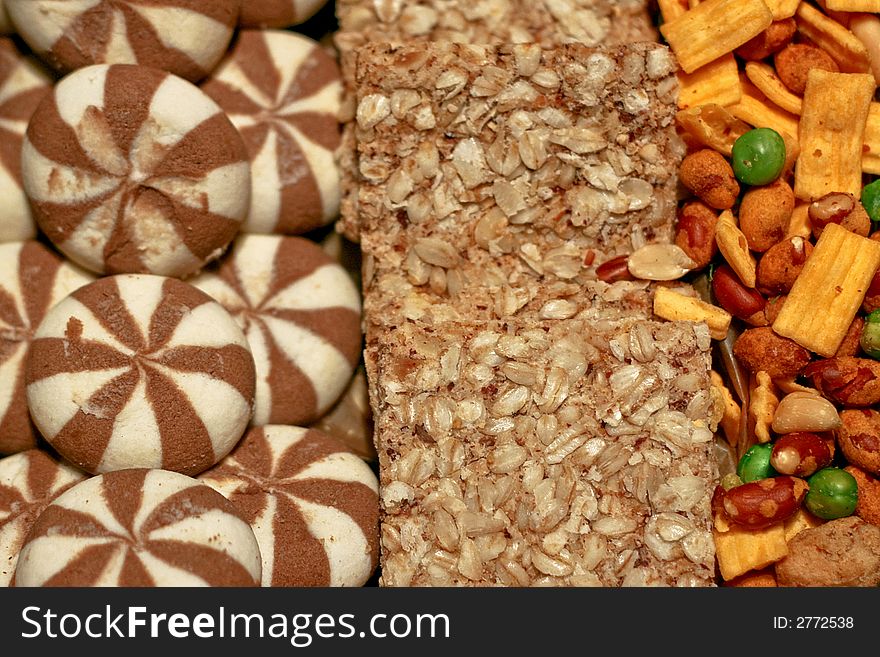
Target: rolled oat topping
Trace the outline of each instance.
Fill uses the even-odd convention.
[[[567,43],[580,43],[590,46],[620,44],[643,41],[656,41],[657,35],[649,17],[646,0],[541,0],[534,2],[519,0],[479,0],[472,2],[457,0],[339,0],[336,11],[341,27],[334,39],[340,52],[347,99],[342,114],[342,120],[350,121],[354,118],[355,96],[355,51],[367,43],[394,42],[440,42],[486,44],[537,43],[543,48],[551,48]],[[339,151],[343,187],[342,216],[338,229],[350,239],[358,241],[357,192],[359,179],[354,124],[345,125],[342,146]]]
[[[713,585],[714,547],[711,536],[710,494],[718,473],[712,455],[712,418],[716,417],[708,375],[710,338],[705,326],[686,323],[656,323],[629,319],[533,323],[497,322],[448,323],[440,329],[413,322],[374,328],[366,354],[377,431],[381,473],[383,586],[433,585],[605,585]]]
[[[451,316],[486,319],[532,314],[543,319],[567,318],[591,306],[594,300],[633,305],[632,293],[646,286],[626,281],[611,290],[597,278],[596,267],[617,254],[629,253],[649,242],[670,241],[675,209],[675,171],[683,153],[673,125],[677,88],[674,63],[666,47],[644,44],[600,50],[572,44],[547,52],[534,45],[487,47],[436,43],[399,46],[373,45],[359,50],[357,125],[360,174],[359,211],[368,303],[398,299],[415,288],[434,306],[448,304]]]

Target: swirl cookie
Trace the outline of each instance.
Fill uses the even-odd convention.
[[[282,28],[300,24],[309,19],[325,5],[328,0],[248,0],[243,3],[241,13],[239,17],[239,25],[246,27],[259,27]]]
[[[219,256],[238,231],[247,211],[250,191],[250,168],[242,139],[221,109],[195,86],[178,77],[151,68],[122,65],[102,65],[79,70],[60,81],[34,112],[22,148],[22,178],[38,225],[68,258],[97,273],[147,273],[184,278]]]
[[[322,431],[338,439],[361,458],[368,462],[374,462],[378,459],[373,439],[374,428],[370,405],[367,379],[364,367],[359,367],[346,390],[336,405],[316,422],[311,427]]]
[[[0,198],[4,199],[0,207],[0,242],[30,239],[36,235],[36,229],[21,180],[21,146],[28,122],[39,103],[48,92],[53,82],[51,76],[32,58],[23,56],[11,39],[0,37]],[[2,32],[3,13],[2,0],[0,0],[0,32]]]
[[[5,0],[8,13],[19,33],[32,49],[55,68],[64,73],[95,64],[139,64],[167,71],[193,81],[201,79],[214,68],[223,55],[230,41],[243,0]]]
[[[314,40],[289,32],[266,30],[246,30],[241,32],[229,56],[201,87],[225,110],[242,135],[250,155],[252,170],[252,190],[250,210],[243,228],[244,232],[300,234],[329,223],[338,214],[340,195],[339,175],[333,155],[340,142],[339,112],[341,93],[340,73],[336,62]]]
[[[12,580],[19,554],[27,535],[37,518],[49,503],[62,492],[86,477],[84,473],[66,464],[60,463],[43,451],[35,449],[0,459],[0,586],[8,586]]]
[[[257,379],[254,424],[309,424],[325,413],[343,393],[355,370],[361,352],[360,297],[346,271],[315,244],[303,238],[255,235],[244,235],[239,238],[218,270],[200,275],[191,282],[215,299],[235,317],[247,336],[256,365]]]
[[[239,446],[215,468],[200,476],[201,480],[224,494],[251,524],[260,545],[263,561],[263,586],[361,586],[366,583],[378,563],[378,482],[369,467],[337,440],[319,431],[289,426],[266,426],[251,429]]]
[[[160,470],[133,469],[111,473],[89,479],[73,487],[54,500],[37,519],[20,554],[15,577],[17,586],[119,586],[123,587],[172,586],[258,586],[261,578],[260,551],[253,532],[231,503],[213,489],[181,474]]]
[[[77,289],[91,282],[93,278],[65,261],[36,241],[0,243],[0,454],[19,452],[36,446],[37,435],[29,416],[25,393],[25,364],[33,334],[50,308]]]
[[[0,0],[0,34],[11,34],[15,32],[15,29],[10,19],[7,11],[5,7],[4,0]]]
[[[39,326],[31,346],[26,375],[28,405],[34,421],[46,439],[67,459],[93,474],[135,467],[161,468],[192,475],[202,472],[225,456],[241,438],[250,420],[254,393],[254,364],[245,338],[237,324],[222,307],[200,291],[176,279],[139,275],[105,277],[73,293],[54,307]]]

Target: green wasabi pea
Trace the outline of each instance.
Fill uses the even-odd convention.
[[[867,315],[860,339],[860,344],[866,355],[874,359],[880,360],[880,310],[876,310]]]
[[[776,475],[777,473],[770,463],[772,451],[772,443],[754,445],[747,450],[740,460],[737,469],[737,474],[743,483],[749,483],[754,481],[771,477]]]
[[[786,150],[784,140],[779,133],[769,128],[757,128],[747,132],[737,139],[732,148],[732,166],[735,176],[740,182],[752,186],[761,186],[769,184],[779,177],[784,167],[786,156]]]
[[[861,202],[871,220],[875,222],[880,222],[880,178],[864,187],[861,197]]]
[[[852,515],[855,511],[858,500],[858,485],[854,477],[844,470],[832,466],[818,471],[807,480],[810,487],[805,499],[805,505],[808,511],[819,518],[830,520]]]

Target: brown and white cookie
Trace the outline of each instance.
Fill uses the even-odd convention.
[[[18,32],[33,50],[54,67],[64,73],[94,64],[140,64],[167,71],[193,81],[201,79],[215,67],[228,47],[243,0],[5,0],[7,11]]]
[[[232,317],[217,303],[196,288],[175,279],[143,275],[123,275],[101,279],[78,290],[55,306],[37,329],[28,358],[26,377],[28,406],[36,426],[61,455],[89,472],[99,473],[135,467],[161,468],[192,475],[202,472],[223,458],[241,438],[251,417],[255,378],[253,360],[244,335]]]
[[[326,433],[338,439],[365,461],[370,462],[377,461],[376,447],[373,440],[374,430],[366,372],[363,367],[359,367],[342,396],[332,409],[310,426]]]
[[[340,194],[339,177],[334,154],[340,142],[339,112],[341,95],[341,80],[337,63],[317,42],[295,33],[271,30],[243,30],[229,55],[202,87],[227,113],[242,135],[250,155],[252,170],[252,190],[250,210],[243,227],[245,232],[301,234],[331,222],[338,214]]]
[[[102,586],[142,587],[153,586],[258,586],[261,578],[260,552],[254,533],[232,504],[216,491],[187,476],[162,470],[133,469],[110,473],[81,482],[55,499],[37,519],[20,554],[15,577],[16,587],[65,586],[69,587]]]
[[[271,28],[282,28],[300,24],[309,19],[326,4],[328,0],[244,0],[239,18],[239,25],[246,27]]]
[[[21,150],[23,138],[32,114],[42,99],[49,91],[53,82],[51,75],[33,58],[25,56],[10,38],[0,37],[0,200],[0,242],[30,239],[36,235],[36,228],[23,188],[21,176]],[[3,6],[0,0],[0,32],[3,32]]]
[[[44,451],[34,449],[0,459],[0,587],[8,586],[12,580],[19,554],[27,536],[38,516],[52,500],[69,487],[86,478],[87,474],[69,465],[58,461]]]
[[[250,168],[244,144],[234,126],[215,102],[188,81],[144,66],[100,65],[79,70],[60,81],[39,106],[31,119],[22,148],[23,183],[39,226],[68,258],[97,273],[147,273],[179,277],[187,276],[220,255],[239,230],[250,200]]]
[[[4,4],[4,0],[0,0],[0,34],[10,34],[15,32],[15,29],[10,19]]]
[[[378,482],[370,468],[339,441],[319,431],[289,426],[270,425],[251,429],[239,446],[215,468],[199,478],[225,495],[251,524],[259,542],[263,561],[263,586],[363,586],[372,574],[378,561]]]
[[[257,235],[240,236],[219,268],[196,277],[192,283],[222,304],[238,321],[247,336],[256,365],[257,379],[254,424],[309,424],[325,413],[343,393],[355,370],[361,353],[360,304],[359,293],[345,270],[314,243],[304,238]]]
[[[93,277],[67,262],[37,241],[0,243],[0,454],[18,452],[37,446],[37,434],[30,420],[25,393],[25,362],[34,332],[50,308],[74,291],[92,281]]]

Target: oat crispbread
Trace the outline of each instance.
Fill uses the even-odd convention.
[[[712,452],[713,434],[705,419],[714,415],[708,368],[710,338],[705,325],[603,319],[520,324],[515,322],[446,323],[437,328],[410,321],[374,328],[366,353],[377,433],[381,475],[382,586],[674,585],[711,586],[714,582],[714,546],[711,534],[710,500],[717,471]]]
[[[657,32],[652,23],[646,0],[339,0],[335,6],[340,28],[334,39],[340,55],[345,92],[341,118],[344,123],[342,141],[338,154],[342,180],[341,218],[337,225],[338,230],[351,240],[358,241],[357,198],[358,173],[354,127],[355,51],[363,45],[381,42],[448,42],[489,44],[537,43],[547,49],[566,43],[577,42],[590,46],[608,45],[657,40]]]
[[[575,43],[547,51],[532,45],[487,47],[445,43],[397,45],[377,44],[363,47],[358,53],[357,132],[360,172],[359,208],[367,304],[401,299],[400,288],[414,286],[434,305],[446,302],[464,319],[491,319],[531,314],[546,319],[571,317],[596,301],[651,306],[645,296],[634,302],[631,293],[645,290],[644,283],[609,287],[597,279],[596,265],[651,241],[670,241],[675,215],[676,171],[684,150],[674,128],[677,86],[674,61],[667,48],[650,43],[595,50]]]
[[[356,128],[360,181],[358,203],[365,294],[366,366],[380,469],[383,586],[713,585],[714,567],[710,498],[718,475],[712,449],[717,410],[709,376],[711,338],[706,324],[650,321],[652,291],[647,282],[601,278],[596,266],[651,242],[670,242],[675,214],[676,172],[684,151],[674,129],[678,84],[669,49],[652,43],[598,49],[572,44],[546,50],[534,45],[479,46],[447,43],[367,45],[358,50]]]

